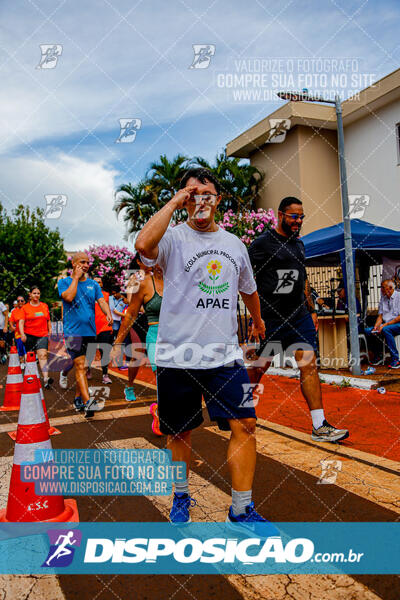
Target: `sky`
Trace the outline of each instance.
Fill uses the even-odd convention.
[[[20,203],[46,208],[46,196],[62,196],[62,210],[48,214],[48,226],[60,229],[67,250],[75,250],[102,243],[124,245],[124,226],[113,210],[115,189],[122,183],[137,183],[162,153],[171,159],[179,153],[189,157],[202,156],[211,161],[231,140],[278,108],[283,102],[276,97],[278,87],[291,88],[290,73],[300,82],[307,72],[317,86],[321,83],[318,62],[324,59],[329,70],[340,60],[345,71],[361,73],[359,90],[370,76],[376,81],[400,66],[399,3],[385,0],[249,0],[168,0],[88,0],[81,2],[70,0],[4,0],[0,5],[0,58],[1,80],[0,115],[2,130],[0,141],[0,201],[9,211]],[[254,91],[254,72],[264,76],[262,94],[246,96],[236,91],[244,84],[232,83],[235,75],[252,74],[250,89]],[[120,137],[124,120],[136,119],[136,131],[130,136]],[[45,61],[46,49],[54,48],[54,59]],[[207,49],[208,57],[202,60],[202,47]],[[343,86],[343,94],[356,91]]]

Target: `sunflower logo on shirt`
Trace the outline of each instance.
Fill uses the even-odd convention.
[[[229,287],[229,282],[221,283],[217,285],[216,282],[220,277],[220,273],[222,269],[222,265],[219,261],[214,259],[209,262],[206,267],[208,272],[208,279],[211,280],[211,285],[205,281],[200,281],[198,285],[201,291],[205,293],[210,295],[219,294],[225,292]]]

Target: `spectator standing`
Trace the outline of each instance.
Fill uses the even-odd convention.
[[[36,352],[41,370],[43,375],[44,386],[47,390],[53,382],[52,378],[48,376],[48,364],[47,364],[49,336],[51,332],[51,324],[48,304],[40,301],[40,289],[36,286],[32,286],[29,293],[29,301],[23,305],[21,315],[18,322],[19,330],[22,342],[25,346],[26,352],[32,351]]]
[[[113,333],[113,339],[115,340],[119,330],[121,323],[121,319],[123,315],[123,312],[127,303],[125,302],[123,297],[119,289],[115,288],[112,290],[112,294],[109,298],[109,306],[111,313],[113,321],[112,327]]]

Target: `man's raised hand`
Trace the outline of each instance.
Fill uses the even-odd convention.
[[[81,266],[79,264],[74,268],[72,277],[79,280],[82,276],[84,272]]]
[[[175,209],[180,209],[185,207],[191,195],[197,190],[197,186],[187,186],[187,187],[180,189],[174,196],[170,201],[175,205]]]

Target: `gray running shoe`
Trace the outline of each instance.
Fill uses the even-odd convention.
[[[349,435],[349,431],[346,429],[338,429],[332,426],[324,419],[323,425],[316,430],[313,426],[311,437],[311,439],[315,441],[326,442],[335,442],[346,439]]]

